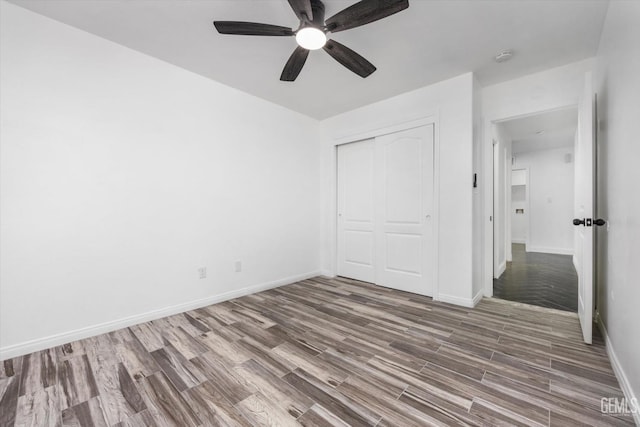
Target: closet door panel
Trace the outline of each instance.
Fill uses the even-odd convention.
[[[376,166],[375,170],[376,186],[375,210],[376,262],[376,283],[384,286],[424,295],[432,295],[433,267],[433,257],[432,253],[433,239],[432,221],[433,211],[433,126],[426,126],[383,136],[376,138]]]
[[[363,141],[338,146],[338,216],[337,220],[338,244],[338,275],[370,282],[375,282],[375,250],[374,217],[374,139]]]

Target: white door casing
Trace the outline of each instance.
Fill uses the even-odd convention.
[[[575,146],[575,218],[585,220],[585,224],[576,226],[574,235],[575,243],[575,262],[578,278],[578,313],[585,343],[591,344],[594,302],[593,293],[594,249],[594,227],[591,222],[594,217],[595,186],[594,181],[594,159],[594,97],[590,72],[586,74],[584,89],[578,108],[578,123]]]
[[[337,225],[337,275],[366,281],[393,288],[426,295],[433,295],[433,273],[435,256],[433,220],[434,212],[434,125],[427,125],[386,135],[363,141],[338,146]]]

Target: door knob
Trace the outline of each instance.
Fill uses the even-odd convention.
[[[592,220],[591,218],[583,219],[573,219],[573,225],[577,226],[580,225],[585,225],[589,227],[593,224],[597,225],[598,226],[602,226],[606,224],[606,221],[602,219],[598,219]]]

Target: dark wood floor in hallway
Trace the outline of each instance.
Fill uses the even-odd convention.
[[[577,312],[578,298],[578,277],[570,255],[564,255],[530,252],[525,252],[525,244],[512,244],[512,262],[508,262],[505,272],[498,279],[494,279],[494,297],[507,300],[562,310]]]
[[[315,278],[35,353],[0,363],[0,426],[8,426],[254,426],[315,426],[532,425],[632,425],[631,417],[601,415],[601,397],[623,397],[609,362],[601,337],[595,337],[593,346],[583,345],[576,314],[486,299],[472,310],[433,301],[429,298],[345,279]]]

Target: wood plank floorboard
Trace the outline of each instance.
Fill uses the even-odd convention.
[[[27,426],[293,426],[468,426],[633,425],[632,416],[601,414],[600,398],[624,397],[606,354],[604,342],[596,328],[593,346],[584,345],[576,313],[487,298],[472,309],[435,302],[430,298],[348,279],[319,277],[251,295],[0,362],[0,427]]]

